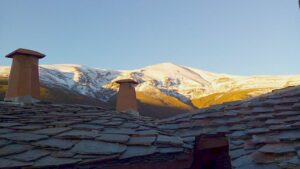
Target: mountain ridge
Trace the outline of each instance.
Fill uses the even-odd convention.
[[[118,85],[114,81],[125,78],[132,78],[140,83],[136,88],[139,101],[148,105],[155,104],[160,104],[159,106],[178,109],[178,105],[182,105],[182,111],[189,111],[195,108],[200,108],[229,101],[235,101],[266,93],[273,90],[290,86],[300,85],[300,75],[271,75],[245,76],[214,73],[198,69],[170,63],[162,63],[144,67],[139,69],[129,70],[115,70],[96,68],[91,68],[87,66],[75,64],[40,65],[40,79],[42,86],[51,89],[55,89],[64,90],[77,93],[80,95],[89,97],[96,100],[107,103],[111,102],[113,107],[114,97],[118,89]],[[7,79],[9,75],[10,66],[0,66],[0,78]]]

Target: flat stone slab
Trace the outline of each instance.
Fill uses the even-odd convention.
[[[55,148],[62,149],[62,150],[69,149],[75,144],[74,141],[65,140],[52,138],[50,139],[44,140],[33,143],[38,146],[45,147]]]
[[[242,148],[243,149],[238,149],[230,151],[230,153],[229,153],[231,158],[234,159],[236,159],[242,156],[250,154],[251,152],[248,151]]]
[[[36,141],[48,138],[49,137],[45,135],[41,135],[30,133],[8,133],[10,134],[6,134],[0,135],[0,137],[5,138],[10,140],[21,141]]]
[[[103,132],[101,133],[110,134],[122,134],[129,135],[134,134],[137,132],[133,129],[127,128],[105,128]]]
[[[0,127],[11,127],[16,126],[20,126],[23,124],[12,122],[0,122]]]
[[[124,143],[128,141],[130,137],[128,135],[112,134],[101,134],[100,136],[95,139],[97,140],[109,142]]]
[[[255,129],[250,129],[246,130],[246,133],[249,134],[256,134],[265,133],[271,131],[267,128],[253,128]]]
[[[133,123],[125,123],[121,125],[121,127],[126,128],[136,128],[140,126],[139,124]]]
[[[33,164],[31,163],[26,163],[14,160],[7,159],[1,158],[0,159],[0,168],[19,168],[29,166]]]
[[[195,142],[196,138],[193,136],[189,136],[191,137],[186,137],[182,138],[184,142]]]
[[[284,144],[269,144],[264,146],[257,151],[261,152],[266,153],[281,154],[293,152],[296,152],[296,150],[293,146]]]
[[[98,124],[102,125],[107,122],[109,121],[105,119],[98,119],[100,120],[95,120],[88,122],[91,124]]]
[[[59,127],[68,127],[70,125],[76,124],[79,122],[77,121],[69,120],[71,121],[64,120],[66,121],[55,121],[51,123],[52,126]]]
[[[121,121],[110,121],[105,123],[102,125],[111,126],[118,126],[124,123]]]
[[[268,107],[258,107],[254,108],[250,111],[253,113],[265,113],[274,112],[274,108]]]
[[[178,135],[182,137],[197,136],[203,133],[203,130],[201,129],[193,129],[189,130],[188,129],[184,130],[177,132],[177,136]]]
[[[12,142],[7,140],[1,139],[0,140],[0,147],[2,147],[11,143]]]
[[[99,132],[94,130],[93,131],[77,130],[70,130],[72,131],[65,132],[61,134],[60,133],[57,137],[63,138],[74,139],[84,139],[97,138],[95,137],[99,136]]]
[[[90,124],[78,124],[70,126],[75,129],[81,129],[86,130],[84,129],[91,130],[100,130],[104,128],[103,126]]]
[[[122,159],[132,158],[133,157],[144,156],[156,153],[157,151],[156,147],[152,146],[129,146],[127,149],[119,158]]]
[[[300,138],[300,131],[287,131],[285,132],[281,132],[278,136],[279,139],[283,141],[292,141],[299,140]]]
[[[287,160],[291,159],[294,155],[293,153],[289,154],[290,153],[284,154],[275,154],[265,153],[258,151],[257,151],[251,154],[251,161],[252,161],[258,164],[265,164],[278,162]]]
[[[234,140],[230,140],[230,145],[232,145],[239,146],[244,144],[244,141],[239,140],[235,140],[234,142]]]
[[[265,136],[261,136],[253,135],[252,138],[251,142],[255,144],[268,143],[279,143],[280,141],[277,137],[273,136],[267,136],[269,135]]]
[[[172,147],[168,148],[159,148],[159,153],[167,154],[172,153],[179,153],[184,151],[184,149],[182,148],[175,147]]]
[[[4,134],[13,132],[14,130],[9,129],[5,128],[0,128],[0,134]]]
[[[132,137],[128,140],[130,141],[126,144],[131,145],[152,145],[156,139],[156,137]]]
[[[194,147],[194,145],[192,144],[185,143],[181,146],[184,148],[189,149],[193,149]]]
[[[73,152],[80,154],[89,154],[94,155],[92,154],[104,155],[108,155],[121,153],[125,151],[127,146],[116,143],[110,143],[99,141],[95,141],[83,140],[76,144],[71,150]]]
[[[30,162],[38,159],[44,157],[50,153],[47,151],[41,150],[37,150],[37,149],[35,150],[30,150],[20,154],[14,155],[10,157],[8,157],[8,158],[20,161],[26,162]]]
[[[276,113],[275,116],[279,117],[294,116],[299,115],[300,113],[300,112],[296,111],[283,111],[285,112]]]
[[[288,130],[292,127],[289,125],[284,124],[282,125],[275,125],[269,126],[269,129],[272,130],[276,131],[277,130],[278,131],[282,130],[280,131],[284,130]]]
[[[236,138],[241,137],[246,135],[247,134],[243,131],[236,131],[232,133],[231,132],[230,137]]]
[[[271,124],[269,125],[276,124],[283,124],[284,123],[284,119],[270,119],[266,121],[265,124]]]
[[[89,159],[84,159],[83,158],[83,157],[87,157],[83,155],[79,155],[75,157],[79,158],[83,159],[83,160],[82,162],[79,162],[84,165],[86,164],[89,165],[87,164],[92,164],[99,163],[97,164],[104,162],[104,163],[109,160],[118,159],[119,155],[109,155],[101,156],[97,155],[95,158]]]
[[[12,115],[1,115],[0,113],[0,119],[17,119],[20,118]]]
[[[18,126],[12,127],[12,129],[21,130],[35,130],[44,128],[44,126],[38,125],[25,125],[23,126]]]
[[[300,159],[296,156],[292,158],[285,163],[290,164],[297,165],[299,168],[300,164]]]
[[[0,157],[3,156],[4,156],[20,153],[31,149],[31,146],[16,144],[11,144],[6,146],[5,146],[1,148],[0,149]]]
[[[70,130],[72,128],[64,127],[57,127],[53,128],[48,128],[35,131],[34,132],[34,133],[48,135],[50,136],[59,134],[66,131]]]
[[[75,153],[68,151],[64,150],[66,151],[60,151],[52,152],[51,155],[52,157],[65,158],[71,158],[76,155],[75,154]]]
[[[179,125],[177,124],[165,124],[167,125],[162,125],[158,126],[158,128],[167,130],[171,129],[169,130],[174,130],[179,128]]]
[[[247,164],[240,167],[238,168],[241,169],[282,169],[282,168],[275,164],[258,164],[250,163],[252,164]]]
[[[234,160],[232,160],[232,163],[233,167],[240,168],[245,165],[253,163],[251,162],[251,158],[250,155],[244,155],[246,156],[242,156]]]
[[[177,145],[181,145],[183,144],[183,140],[179,137],[175,136],[168,136],[162,135],[158,135],[156,142],[157,143],[162,144]]]
[[[45,157],[41,159],[36,162],[35,162],[33,166],[36,167],[50,167],[61,166],[59,167],[66,165],[70,165],[75,164],[81,161],[80,159],[64,158],[59,158],[48,156],[46,157]]]
[[[158,135],[158,131],[156,130],[150,129],[152,130],[145,130],[137,131],[136,134],[144,136],[147,136]]]
[[[236,125],[229,127],[229,130],[234,131],[245,130],[246,129],[246,125],[244,124],[238,124],[240,125]]]

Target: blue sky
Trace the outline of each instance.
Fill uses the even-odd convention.
[[[48,56],[41,61],[42,64],[70,63],[86,65],[92,67],[115,69],[133,69],[163,62],[170,62],[215,72],[245,75],[262,74],[300,74],[300,12],[296,0],[154,0],[25,0],[0,0],[0,60],[0,65],[10,65],[11,60],[3,58],[4,55],[19,47],[33,49],[44,53]]]

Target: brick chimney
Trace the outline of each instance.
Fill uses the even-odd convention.
[[[219,133],[215,134],[204,134],[196,138],[196,142],[194,146],[194,161],[192,166],[191,169],[205,169],[209,168],[214,169],[232,169],[230,156],[229,155],[229,143],[225,133]]]
[[[12,101],[20,97],[27,96],[29,96],[35,99],[39,99],[40,95],[39,71],[38,63],[39,59],[43,58],[46,56],[44,54],[31,50],[25,49],[21,49],[21,48],[14,51],[7,55],[5,56],[8,58],[13,58],[13,60],[10,72],[8,84],[8,89],[5,98],[5,100],[10,101]]]
[[[119,80],[115,82],[118,83],[120,85],[119,90],[117,97],[117,101],[116,110],[119,112],[129,111],[131,110],[137,112],[138,110],[136,97],[135,86],[136,85],[139,83],[131,79],[122,79],[124,80]]]

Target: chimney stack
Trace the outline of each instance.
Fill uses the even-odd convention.
[[[25,49],[21,49],[21,48],[14,51],[7,55],[5,56],[8,58],[12,58],[13,60],[10,72],[8,84],[8,89],[5,98],[6,101],[11,101],[18,100],[18,98],[26,96],[29,96],[35,99],[39,99],[40,97],[39,69],[38,64],[39,59],[43,58],[46,56],[44,54],[31,50]]]
[[[194,161],[192,167],[193,168],[198,169],[215,168],[220,169],[218,168],[227,169],[232,169],[231,160],[229,153],[229,144],[227,136],[226,138],[226,133],[217,133],[215,134],[203,134],[200,136],[196,137],[196,140],[194,146]]]
[[[120,85],[119,90],[117,97],[117,102],[116,109],[118,112],[131,111],[129,110],[133,111],[138,112],[137,100],[136,98],[135,85],[136,85],[139,83],[131,79],[122,79],[124,80],[119,80],[115,82],[118,83]]]

